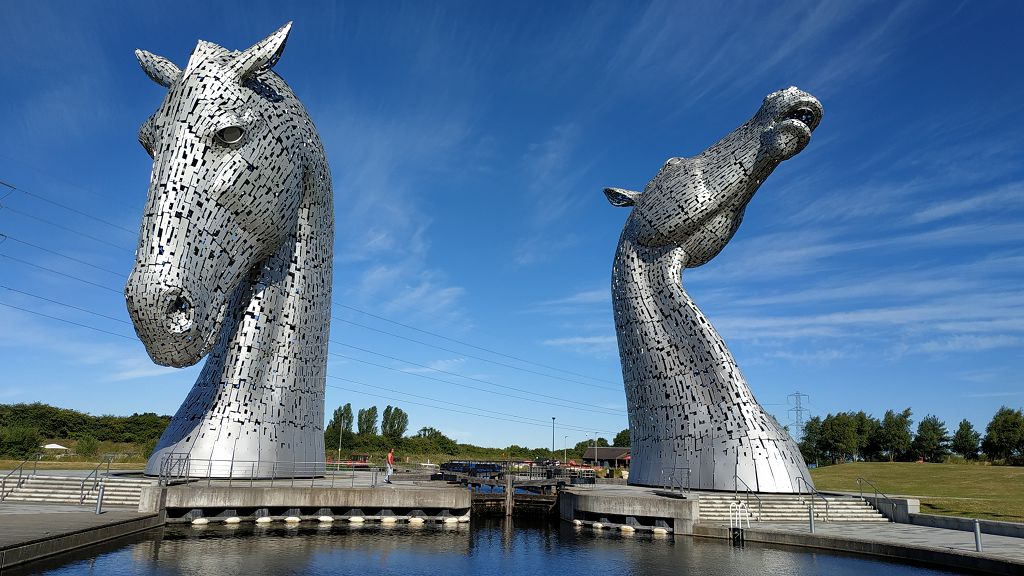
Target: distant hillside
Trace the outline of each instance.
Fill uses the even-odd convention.
[[[89,436],[99,441],[138,443],[145,443],[159,438],[170,421],[171,416],[152,413],[133,414],[129,416],[115,416],[109,415],[95,416],[74,410],[55,407],[42,403],[30,404],[0,404],[0,429],[33,429],[42,439],[77,439]]]

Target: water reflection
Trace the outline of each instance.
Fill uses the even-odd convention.
[[[674,539],[641,534],[625,535],[610,531],[595,533],[566,524],[529,523],[498,520],[474,522],[472,529],[468,525],[422,526],[336,523],[332,525],[303,524],[298,526],[241,524],[236,526],[209,525],[200,529],[187,526],[162,528],[102,547],[13,570],[9,574],[196,575],[284,575],[289,574],[336,575],[399,574],[405,576],[449,574],[510,576],[579,573],[649,576],[666,575],[748,576],[785,575],[855,575],[884,573],[888,576],[951,574],[902,564],[891,564],[868,558],[838,555],[791,548],[772,548],[748,544],[745,548],[734,548],[723,541],[684,538]]]

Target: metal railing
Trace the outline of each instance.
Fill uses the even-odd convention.
[[[746,520],[746,527],[750,529],[750,513],[748,508],[744,502],[737,501],[730,503],[729,515],[730,521],[730,529],[743,529],[743,521]]]
[[[866,483],[873,489],[875,501],[873,504],[876,508],[879,508],[878,500],[879,494],[887,501],[891,507],[891,514],[889,517],[890,520],[894,520],[897,507],[895,502],[885,494],[878,489],[872,482],[859,476],[856,480],[858,487],[860,496],[863,500],[863,488],[862,484]]]
[[[80,496],[79,505],[83,503],[88,493],[91,493],[99,485],[102,480],[99,471],[106,464],[106,471],[103,476],[109,475],[111,463],[118,454],[104,454],[101,460],[81,482],[80,491]],[[90,479],[92,479],[92,484],[87,491],[86,486]]]
[[[691,488],[691,469],[688,467],[672,467],[670,468],[663,468],[661,471],[663,489],[670,492],[678,488],[679,494],[689,493]]]
[[[195,458],[183,453],[173,453],[164,457],[160,464],[158,482],[161,486],[184,483],[206,482],[209,487],[215,482],[219,485],[247,485],[251,487],[277,486],[342,487],[346,485],[356,488],[358,476],[360,485],[375,486],[382,471],[381,467],[367,466],[355,467],[321,461],[281,461]]]
[[[830,510],[829,501],[818,491],[814,487],[802,474],[795,477],[798,490],[798,495],[802,503],[803,501],[803,489],[806,488],[810,501],[810,506],[811,514],[814,515],[814,500],[815,496],[821,499],[825,505],[825,521],[828,522],[830,518]]]
[[[739,500],[738,493],[738,484],[741,483],[744,485],[746,494],[746,504],[748,511],[750,508],[750,496],[753,495],[756,500],[758,505],[757,512],[757,520],[760,521],[762,514],[762,502],[757,493],[750,488],[745,481],[736,474],[734,477],[734,496],[736,500]]]
[[[22,462],[14,469],[5,475],[0,481],[0,503],[12,492],[19,487],[23,485],[25,481],[37,474],[38,463],[43,455],[41,453],[37,453]],[[33,469],[32,474],[28,474],[25,470],[25,466],[29,461],[33,462]],[[16,472],[18,477],[12,479]]]

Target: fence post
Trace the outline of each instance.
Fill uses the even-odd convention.
[[[981,539],[981,533],[980,524],[978,519],[974,519],[974,531],[976,550],[978,553],[983,551]]]
[[[102,512],[102,506],[104,495],[105,485],[102,480],[99,485],[95,509],[95,514],[100,515]]]

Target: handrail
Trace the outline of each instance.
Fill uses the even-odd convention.
[[[891,505],[891,513],[890,520],[894,520],[897,507],[895,502],[889,497],[878,489],[871,481],[861,477],[858,477],[856,481],[858,485],[859,493],[860,497],[863,498],[863,494],[862,483],[867,483],[874,491],[874,497],[876,501],[875,505],[877,508],[877,501],[879,494]]]
[[[43,454],[37,453],[21,462],[15,469],[13,469],[0,480],[0,503],[6,498],[8,494],[24,484],[27,479],[37,475],[38,463]],[[6,487],[8,480],[16,471],[19,475],[9,493]],[[24,467],[30,460],[34,463],[32,475],[25,474]]]
[[[757,501],[758,505],[758,511],[757,520],[760,521],[762,516],[762,502],[757,493],[753,491],[745,481],[736,474],[734,476],[734,496],[738,501],[738,483],[743,483],[746,491],[746,504],[749,511],[750,505],[750,496],[753,495]]]
[[[357,467],[347,467],[325,461],[255,460],[195,458],[186,453],[171,453],[164,456],[160,461],[158,482],[160,486],[204,480],[208,486],[215,482],[224,482],[229,487],[237,483],[252,487],[258,482],[270,481],[270,486],[283,483],[295,487],[299,480],[311,487],[319,485],[334,487],[342,479],[350,480],[350,487],[356,487],[356,471],[367,471],[371,486],[376,485],[381,468],[377,466]]]
[[[830,521],[830,510],[829,501],[818,491],[814,487],[802,474],[795,477],[798,489],[798,495],[802,501],[803,498],[802,485],[806,487],[811,503],[811,509],[813,515],[814,501],[814,496],[821,498],[825,505],[825,520],[826,522]]]
[[[80,488],[80,497],[79,504],[83,504],[87,494],[86,485],[91,477],[94,482],[87,492],[92,492],[101,481],[99,470],[106,463],[106,471],[103,476],[109,475],[111,462],[118,455],[110,453],[103,455],[101,460],[87,476],[82,480]]]
[[[691,468],[687,467],[670,467],[661,469],[661,474],[663,482],[663,487],[666,490],[670,491],[676,487],[675,481],[677,471],[685,470],[685,487],[683,481],[682,474],[680,474],[678,487],[680,494],[689,493],[690,491],[691,475]],[[672,474],[666,476],[665,471],[668,470],[672,472]],[[666,478],[668,479],[669,484],[664,484]]]

